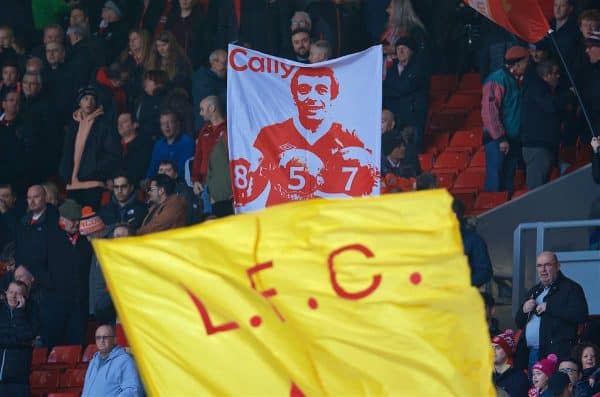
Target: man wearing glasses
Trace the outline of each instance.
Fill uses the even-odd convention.
[[[130,355],[121,347],[115,344],[115,333],[114,328],[110,325],[102,325],[96,329],[95,335],[96,345],[98,349],[90,363],[86,373],[84,386],[82,396],[137,396],[142,394],[142,389],[135,365],[134,361]]]
[[[544,357],[551,353],[555,354],[561,359],[566,359],[577,339],[577,331],[579,324],[584,322],[588,315],[588,305],[582,287],[574,281],[564,276],[560,269],[560,265],[554,252],[545,251],[538,255],[536,263],[536,271],[540,282],[528,291],[526,300],[516,315],[516,322],[518,327],[524,330],[523,335],[518,344],[516,365],[520,368],[530,368],[540,357]]]
[[[137,230],[137,235],[143,235],[185,226],[187,218],[187,204],[184,198],[177,195],[175,191],[176,186],[174,180],[168,176],[163,174],[159,174],[154,176],[150,179],[150,183],[147,189],[148,200],[151,206],[147,215],[144,219],[142,226]]]
[[[582,374],[578,363],[571,359],[566,359],[561,361],[557,370],[566,374],[569,378],[571,385],[573,385],[573,396],[583,396],[592,395],[592,390],[588,382],[581,380]]]
[[[135,192],[135,188],[128,175],[119,172],[113,179],[113,194],[110,203],[100,209],[99,214],[103,221],[107,225],[113,225],[119,223],[125,223],[130,225],[135,229],[139,228],[147,213],[147,209],[146,205],[138,201]]]

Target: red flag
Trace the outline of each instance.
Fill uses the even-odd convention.
[[[502,27],[518,36],[529,43],[534,43],[539,41],[547,35],[550,28],[547,20],[539,4],[538,0],[465,0],[466,3],[480,13]]]

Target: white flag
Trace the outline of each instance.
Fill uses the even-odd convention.
[[[228,87],[227,98],[229,154],[236,211],[241,212],[256,210],[276,204],[319,197],[358,197],[379,195],[382,92],[382,48],[377,46],[359,53],[312,65],[308,65],[275,57],[230,44],[228,58]]]

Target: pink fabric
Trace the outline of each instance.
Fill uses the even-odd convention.
[[[501,113],[502,102],[505,91],[504,87],[494,81],[490,81],[483,86],[482,103],[482,119],[484,128],[494,140],[503,137],[506,133],[502,122]]]

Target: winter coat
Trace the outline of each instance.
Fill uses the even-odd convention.
[[[585,321],[588,315],[588,305],[582,287],[577,283],[566,277],[559,271],[557,278],[552,284],[549,291],[543,301],[547,304],[546,310],[541,316],[539,335],[539,357],[546,357],[549,353],[554,353],[561,359],[568,358],[571,350],[577,341],[577,330],[579,325]],[[519,341],[515,357],[515,367],[520,368],[526,368],[528,363],[528,351],[525,330]],[[519,307],[515,320],[518,327],[524,330],[531,316],[536,315],[532,312],[525,314],[522,308],[523,302]],[[543,292],[544,288],[540,282],[527,292],[525,300],[534,299]]]
[[[151,141],[146,137],[138,135],[133,140],[126,144],[121,143],[121,169],[125,171],[131,182],[134,186],[138,186],[139,182],[145,177],[151,157],[153,147]]]
[[[489,75],[484,82],[482,100],[483,138],[484,145],[494,140],[507,140],[518,141],[521,121],[521,90],[516,79],[507,69],[503,67]]]
[[[493,274],[493,270],[486,243],[480,235],[474,229],[461,225],[461,233],[463,242],[464,252],[467,257],[469,266],[471,271],[471,284],[474,286],[479,287],[491,280]]]
[[[124,206],[120,206],[113,194],[109,204],[100,208],[98,214],[106,225],[114,225],[118,223],[127,223],[136,229],[140,227],[148,211],[146,205],[138,201],[134,192]]]
[[[140,381],[134,361],[130,355],[121,346],[115,346],[108,355],[106,359],[102,359],[99,352],[96,352],[89,365],[86,373],[82,397],[94,397],[98,396],[111,397],[134,397],[142,395],[142,389]]]
[[[143,222],[143,225],[137,230],[137,235],[142,235],[182,227],[186,225],[187,209],[187,204],[184,198],[179,196],[176,194],[172,194],[161,204],[155,204],[149,211]]]
[[[110,64],[118,60],[121,51],[126,47],[128,39],[128,27],[124,20],[118,20],[120,21],[110,23],[105,27],[100,29],[97,34],[97,37],[101,39],[103,43],[104,52],[106,57],[106,63]]]
[[[223,109],[225,109],[227,92],[227,83],[226,78],[217,76],[211,69],[202,67],[193,73],[192,78],[192,88],[193,108],[198,109],[201,101],[208,96],[213,95],[218,97]],[[196,128],[198,129],[202,128],[204,121],[197,111],[195,112]]]
[[[152,154],[150,163],[145,177],[149,178],[157,174],[160,162],[163,160],[173,160],[177,165],[178,171],[183,174],[185,170],[185,165],[186,161],[194,156],[194,151],[195,147],[193,139],[188,134],[180,134],[172,144],[169,144],[165,138],[162,138],[155,143]]]
[[[32,344],[36,335],[35,328],[31,318],[28,313],[26,308],[18,309],[19,308],[12,309],[3,301],[0,306],[0,382],[7,383],[28,384],[31,364]]]
[[[511,367],[501,374],[494,371],[493,376],[494,385],[507,392],[512,397],[526,397],[529,388],[529,384],[527,376],[523,370],[516,369]]]
[[[103,182],[112,177],[115,170],[119,163],[120,157],[120,149],[117,134],[106,121],[105,116],[98,116],[94,122],[85,144],[78,174],[78,179],[83,182],[86,181],[98,181]],[[70,184],[74,165],[74,148],[79,126],[79,122],[73,121],[67,130],[65,137],[63,149],[63,153],[60,166],[60,175],[65,183]]]
[[[149,95],[144,92],[141,97],[136,110],[136,118],[138,121],[139,127],[138,132],[140,136],[148,139],[154,141],[161,136],[160,119],[160,114],[161,106],[167,92],[163,89],[157,89],[152,96]]]
[[[196,6],[188,17],[184,18],[180,17],[180,10],[174,7],[172,15],[169,18],[166,26],[175,36],[178,42],[192,63],[193,69],[205,64],[208,59],[208,55],[212,44],[207,31],[207,25],[205,17],[200,7]]]

